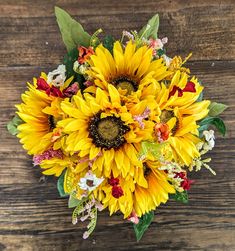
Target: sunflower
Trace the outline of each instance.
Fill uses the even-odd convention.
[[[110,177],[111,173],[116,177],[121,174],[124,178],[128,175],[135,175],[135,168],[143,166],[141,162],[138,158],[138,145],[142,141],[152,139],[152,135],[154,124],[151,120],[148,120],[148,114],[150,117],[152,111],[148,111],[148,106],[153,107],[157,104],[154,100],[152,105],[144,101],[128,107],[122,104],[119,92],[111,83],[107,87],[107,91],[97,88],[95,96],[87,93],[83,95],[80,92],[73,97],[72,103],[66,100],[61,103],[61,109],[69,117],[58,122],[58,126],[62,128],[63,132],[68,135],[66,139],[66,151],[73,153],[77,152],[80,158],[88,158],[92,163],[92,171],[98,170],[98,176]],[[140,120],[138,115],[142,114],[147,111],[146,115]]]
[[[100,45],[95,49],[95,54],[91,56],[88,62],[90,66],[86,73],[90,79],[93,79],[95,85],[103,89],[107,89],[108,84],[112,84],[118,89],[125,90],[127,96],[150,83],[156,83],[164,78],[170,74],[167,70],[167,68],[164,64],[162,59],[153,60],[153,50],[145,45],[138,48],[134,42],[130,41],[127,44],[124,50],[120,42],[116,41],[113,48],[113,56],[109,50]],[[94,90],[94,87],[89,87],[88,90]]]
[[[60,103],[62,99],[59,94],[62,92],[56,87],[51,87],[46,83],[47,77],[43,72],[39,79],[34,79],[34,85],[28,83],[28,90],[21,96],[23,103],[15,106],[18,110],[17,114],[25,122],[18,126],[18,130],[19,132],[17,136],[22,144],[24,149],[26,149],[30,155],[37,155],[42,153],[56,144],[58,149],[61,146],[59,138],[60,138],[60,132],[57,126],[57,121],[61,119],[64,115],[60,108]],[[45,86],[44,90],[42,90],[42,86]],[[67,86],[70,83],[66,83]],[[70,82],[71,80],[67,81]]]
[[[160,122],[168,125],[170,132],[170,136],[168,140],[172,148],[175,159],[177,161],[188,166],[192,161],[193,158],[201,156],[200,155],[195,145],[201,141],[198,135],[198,128],[197,121],[202,119],[208,115],[208,107],[211,102],[207,100],[201,101],[197,101],[203,89],[194,76],[189,80],[188,74],[177,71],[173,77],[168,88],[163,82],[160,90],[157,90],[156,97],[161,111]]]
[[[129,175],[124,179],[123,177],[119,176],[114,180],[118,180],[118,186],[116,186],[121,192],[120,197],[116,196],[113,192],[114,187],[116,187],[110,184],[109,180],[106,181],[100,189],[98,189],[96,193],[93,194],[97,197],[98,197],[99,195],[102,202],[104,208],[108,207],[110,214],[111,215],[116,212],[120,210],[123,214],[125,219],[126,218],[130,216],[132,211],[133,211],[133,193],[135,188],[135,184],[133,179],[134,178]]]
[[[73,178],[74,180],[76,175],[76,180],[78,179],[77,174],[81,175],[88,170],[88,161],[83,161],[81,162],[77,155],[72,155],[72,156],[64,154],[61,150],[48,150],[42,154],[41,161],[36,164],[40,164],[40,167],[44,170],[43,173],[45,175],[51,175],[60,176],[65,169],[67,171],[65,172],[70,172],[74,174]],[[55,152],[53,156],[51,158],[47,152],[50,152],[51,151]],[[39,157],[34,157],[34,161],[37,158]],[[43,155],[45,156],[43,159]],[[40,155],[39,158],[40,160]],[[73,187],[74,189],[74,184]]]
[[[158,169],[160,165],[159,162],[146,160],[143,164],[144,168],[144,176],[146,180],[146,186],[141,186],[137,184],[134,191],[133,198],[134,203],[133,204],[133,209],[136,213],[138,217],[140,217],[145,214],[152,210],[154,210],[162,203],[166,203],[169,198],[168,193],[175,193],[175,189],[168,181],[167,175],[165,172]]]
[[[105,183],[96,191],[95,196],[101,195],[102,201],[104,207],[108,207],[111,215],[119,210],[123,213],[124,217],[125,218],[129,217],[132,212],[136,212],[137,216],[140,217],[146,213],[154,209],[162,203],[165,203],[168,199],[168,193],[175,193],[175,189],[168,181],[167,176],[165,172],[158,169],[161,163],[154,161],[147,160],[142,164],[141,168],[135,168],[136,175],[132,176],[128,174],[124,179],[121,175],[109,182],[112,178]],[[121,189],[122,193],[117,198],[114,189],[115,187]],[[114,183],[118,182],[118,184]]]

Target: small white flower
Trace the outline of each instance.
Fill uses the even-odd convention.
[[[79,66],[78,71],[79,74],[85,75],[87,70],[87,65],[83,64]]]
[[[203,131],[203,135],[204,135],[206,141],[207,141],[210,148],[210,151],[215,145],[215,140],[214,131],[212,130],[208,130],[210,131]]]
[[[77,73],[78,73],[79,67],[80,65],[78,61],[75,61],[73,65],[73,70]]]
[[[165,37],[161,39],[162,43],[165,44],[168,42],[168,38],[166,37]]]
[[[131,33],[127,31],[123,31],[123,36],[125,36],[131,40],[134,41],[134,37]]]
[[[203,147],[204,143],[202,142],[200,142],[196,145],[197,149],[197,150],[201,150]]]
[[[165,62],[167,67],[169,67],[172,60],[173,59],[169,57],[164,54],[163,56],[162,54],[162,57]]]
[[[53,71],[48,73],[47,82],[57,87],[62,86],[63,86],[64,83],[66,79],[66,74],[65,76],[66,70],[65,65],[61,64],[63,65],[59,65],[58,68]]]
[[[103,182],[104,178],[99,178],[94,174],[90,171],[88,171],[85,176],[86,177],[81,178],[79,184],[78,182],[79,187],[83,190],[89,191],[90,192],[94,190]]]

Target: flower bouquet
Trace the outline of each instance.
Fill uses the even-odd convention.
[[[214,131],[210,129],[211,124],[224,136],[226,129],[222,119],[217,116],[225,109],[226,105],[203,99],[203,86],[198,79],[190,74],[190,69],[184,66],[190,55],[183,61],[179,55],[172,58],[167,56],[165,46],[168,38],[158,38],[159,16],[154,15],[140,31],[124,31],[118,40],[109,35],[103,37],[99,28],[92,36],[84,31],[83,27],[62,9],[56,7],[55,12],[62,37],[68,52],[57,69],[33,79],[33,84],[28,83],[27,90],[21,95],[22,103],[16,106],[16,115],[8,125],[8,130],[19,138],[23,147],[33,158],[33,165],[41,167],[44,175],[55,175],[58,179],[57,187],[60,195],[68,198],[68,207],[73,208],[72,223],[76,224],[79,220],[89,222],[82,238],[87,238],[95,228],[99,211],[108,208],[110,215],[118,211],[123,214],[123,218],[132,223],[138,241],[153,220],[155,209],[170,198],[184,203],[188,203],[188,191],[193,182],[187,173],[205,168],[216,174],[208,165],[211,159],[202,157],[214,147],[215,141]]]

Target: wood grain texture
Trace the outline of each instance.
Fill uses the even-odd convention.
[[[235,46],[235,1],[203,0],[179,1],[131,0],[127,1],[103,0],[61,0],[57,1],[35,0],[1,0],[0,6],[0,143],[0,251],[12,250],[39,251],[115,250],[119,251],[140,250],[144,251],[157,250],[200,250],[213,251],[222,250],[231,251],[235,250],[235,177],[234,173],[235,159]],[[136,243],[131,225],[123,221],[120,215],[109,217],[107,212],[102,212],[99,216],[97,228],[91,238],[85,241],[81,237],[85,229],[83,224],[72,226],[71,221],[71,210],[67,208],[67,200],[59,198],[56,188],[56,180],[50,176],[43,180],[39,169],[32,166],[32,161],[19,144],[17,139],[9,135],[6,129],[6,124],[15,111],[14,105],[20,102],[20,95],[25,89],[25,83],[32,80],[32,76],[38,76],[41,71],[49,71],[59,64],[65,52],[53,12],[54,4],[62,7],[78,18],[89,32],[93,32],[101,26],[104,30],[118,38],[123,29],[140,29],[155,12],[159,13],[161,18],[160,37],[168,36],[169,40],[167,50],[170,56],[176,54],[186,55],[192,51],[194,55],[189,63],[192,73],[198,76],[205,86],[206,97],[230,105],[223,115],[228,129],[227,137],[224,139],[218,134],[217,145],[210,154],[213,159],[211,165],[217,173],[216,178],[206,170],[191,175],[197,181],[190,192],[190,204],[184,205],[171,201],[157,210],[154,221],[140,243]]]

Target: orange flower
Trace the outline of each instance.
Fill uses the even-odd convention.
[[[86,47],[81,46],[77,49],[79,50],[79,55],[78,60],[79,64],[83,64],[84,63],[88,60],[90,56],[94,54],[93,48],[91,47],[86,48]]]
[[[168,124],[162,123],[157,123],[155,126],[155,133],[158,139],[159,143],[167,140],[169,136],[170,132]]]

